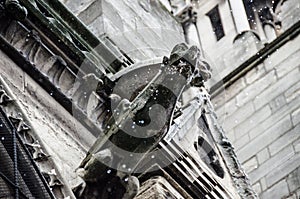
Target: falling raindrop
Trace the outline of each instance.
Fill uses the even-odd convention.
[[[144,120],[140,120],[139,122],[140,124],[144,124]]]

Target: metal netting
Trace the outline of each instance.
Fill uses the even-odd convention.
[[[42,175],[35,164],[30,154],[25,146],[22,142],[17,133],[15,127],[11,123],[4,112],[0,108],[0,198],[4,198],[8,199],[12,198],[16,199],[35,198],[41,199],[46,198],[54,198],[51,191]]]

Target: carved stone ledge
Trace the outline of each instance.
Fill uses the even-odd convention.
[[[61,193],[68,193],[68,191],[63,191],[63,189],[68,189],[67,187],[63,187],[63,185],[61,182],[61,175],[59,174],[53,173],[52,169],[56,168],[55,164],[47,153],[46,150],[40,142],[36,131],[30,127],[29,122],[26,116],[20,107],[18,103],[14,98],[15,98],[9,88],[4,81],[0,75],[0,98],[5,95],[10,99],[9,103],[1,103],[0,105],[2,109],[16,129],[19,136],[23,143],[27,148],[31,156],[42,173],[43,172],[53,174],[48,182],[49,187],[53,187],[52,188],[53,193],[59,193],[58,197],[61,196]]]

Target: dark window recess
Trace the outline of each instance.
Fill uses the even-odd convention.
[[[243,0],[244,5],[248,21],[251,28],[252,29],[256,29],[255,13],[254,12],[255,8],[254,4],[252,0]]]
[[[210,19],[213,29],[214,33],[216,36],[217,41],[221,39],[225,34],[224,35],[224,30],[222,24],[219,12],[218,5],[215,7],[206,14]]]

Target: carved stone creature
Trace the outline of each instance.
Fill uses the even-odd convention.
[[[140,186],[140,184],[138,178],[134,176],[130,176],[124,179],[124,183],[122,183],[126,189],[126,191],[122,198],[123,199],[131,199],[135,197],[138,193]]]
[[[181,60],[183,60],[187,62],[192,66],[194,74],[194,81],[198,79],[200,79],[197,81],[207,81],[210,77],[211,79],[211,69],[209,65],[202,57],[200,50],[197,46],[193,46],[189,47],[188,45],[184,43],[180,43],[175,46],[172,50],[169,61],[170,65],[174,65],[178,64]]]
[[[5,5],[9,13],[13,15],[17,20],[24,20],[27,16],[28,12],[27,12],[26,8],[21,5],[20,4],[18,0],[6,0]]]
[[[73,97],[72,98],[76,101],[78,106],[85,110],[86,108],[89,97],[94,90],[95,92],[101,87],[104,85],[103,81],[96,76],[95,74],[91,73],[83,76],[81,81],[79,81],[80,84]]]
[[[97,179],[97,177],[101,176],[102,172],[105,170],[106,166],[108,166],[112,164],[112,154],[110,150],[109,149],[105,149],[91,155],[91,157],[87,163],[85,164],[83,168],[78,168],[76,171],[77,174],[86,181],[96,181]]]

